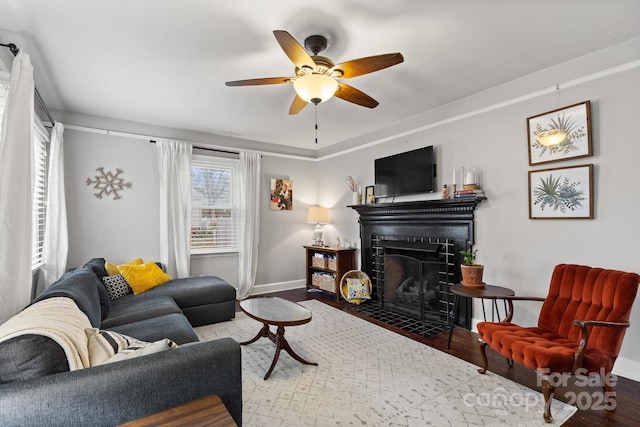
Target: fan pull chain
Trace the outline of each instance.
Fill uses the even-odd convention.
[[[318,141],[318,128],[317,111],[318,105],[316,102],[315,107],[315,142],[317,145]]]

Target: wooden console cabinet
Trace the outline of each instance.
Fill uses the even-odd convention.
[[[199,426],[222,427],[237,427],[237,425],[227,410],[220,398],[216,395],[210,395],[152,415],[120,425],[120,427],[153,427],[162,426],[183,427]]]
[[[338,288],[342,276],[347,272],[356,268],[355,248],[351,248],[315,246],[304,246],[306,253],[306,285],[307,289],[319,289],[334,294],[337,302],[340,302],[340,291]],[[322,255],[323,258],[317,257],[316,254]]]

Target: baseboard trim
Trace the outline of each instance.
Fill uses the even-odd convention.
[[[624,357],[619,357],[616,361],[612,372],[616,375],[632,380],[640,382],[640,361],[634,360],[629,359]]]
[[[297,289],[306,287],[306,283],[305,279],[300,279],[286,282],[282,282],[259,285],[254,286],[251,293],[251,296],[258,295],[275,292]]]
[[[477,333],[477,324],[485,321],[484,319],[472,318],[471,321],[471,331]]]

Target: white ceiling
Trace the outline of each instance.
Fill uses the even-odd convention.
[[[289,0],[253,1],[245,0],[0,0],[0,44],[13,42],[30,54],[35,68],[36,86],[50,109],[144,123],[310,149],[322,149],[389,126],[430,109],[600,49],[640,36],[640,0],[629,0],[346,0],[298,1]],[[368,109],[334,98],[318,106],[319,142],[314,144],[314,107],[309,106],[296,116],[287,115],[294,93],[292,85],[226,87],[225,81],[264,77],[294,76],[294,67],[273,37],[273,29],[288,30],[300,43],[311,34],[327,35],[330,45],[322,54],[338,62],[384,53],[401,52],[406,62],[393,67],[345,81],[381,102],[376,109]]]

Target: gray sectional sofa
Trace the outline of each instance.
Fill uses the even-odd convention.
[[[219,278],[212,276],[176,279],[137,295],[126,295],[111,302],[101,279],[106,275],[103,258],[94,258],[85,265],[67,273],[31,302],[30,307],[50,298],[62,297],[71,299],[86,316],[93,328],[113,331],[150,342],[168,338],[179,344],[179,348],[113,363],[71,370],[67,354],[57,342],[46,335],[27,333],[6,339],[0,338],[0,426],[49,425],[67,426],[72,425],[112,426],[158,412],[210,394],[218,394],[238,426],[242,424],[241,356],[239,344],[231,338],[200,343],[193,327],[232,319],[235,314],[235,288]]]

